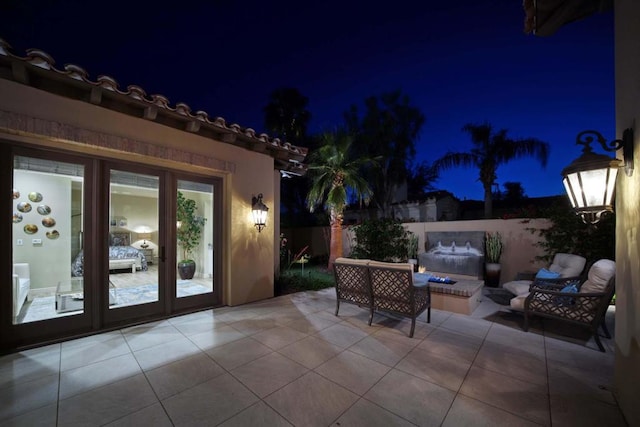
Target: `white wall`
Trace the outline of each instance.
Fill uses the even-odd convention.
[[[71,242],[72,238],[71,215],[71,179],[61,176],[17,170],[14,173],[14,188],[20,192],[20,197],[14,200],[14,210],[19,202],[29,202],[32,208],[29,213],[21,213],[23,220],[19,223],[13,223],[13,263],[25,262],[30,264],[30,281],[31,289],[46,288],[55,288],[59,281],[68,279],[71,275]],[[28,199],[29,192],[38,192],[42,194],[43,198],[41,202],[33,202]],[[50,215],[42,215],[37,212],[38,205],[48,205],[51,209]],[[55,219],[55,226],[48,228],[43,226],[42,221],[45,216]],[[38,226],[38,231],[34,234],[25,233],[24,228],[26,224],[32,224]],[[58,238],[53,240],[48,238],[45,233],[57,230],[59,234]],[[33,244],[33,239],[40,239],[41,245]],[[22,245],[18,246],[18,240],[22,240]]]

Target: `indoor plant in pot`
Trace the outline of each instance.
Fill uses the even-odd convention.
[[[485,285],[493,287],[497,287],[499,284],[501,266],[500,265],[500,258],[503,248],[502,238],[499,232],[495,232],[493,233],[487,232],[485,242]]]
[[[178,270],[181,280],[189,279],[193,278],[196,268],[196,263],[191,257],[194,249],[199,246],[204,226],[206,222],[206,218],[196,215],[197,206],[195,200],[185,198],[182,192],[178,191],[176,216],[177,224],[176,236],[178,244],[182,250],[182,258],[178,263]]]

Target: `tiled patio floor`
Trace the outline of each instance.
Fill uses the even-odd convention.
[[[505,310],[487,298],[471,317],[433,310],[431,323],[419,322],[413,339],[408,338],[409,322],[376,315],[373,326],[367,326],[367,310],[343,303],[339,317],[335,317],[335,290],[327,290],[289,295],[239,307],[210,310],[5,356],[0,359],[0,425],[36,426],[104,425],[113,426],[184,426],[207,425],[240,426],[412,426],[502,426],[626,426],[610,390],[613,372],[612,343],[606,339],[607,353],[597,351],[594,343],[568,339],[548,332],[549,326],[537,319],[530,333],[521,332],[521,317]]]

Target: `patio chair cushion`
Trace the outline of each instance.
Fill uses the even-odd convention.
[[[549,270],[553,272],[560,273],[560,277],[572,277],[579,276],[585,267],[586,260],[587,259],[579,255],[563,253],[556,253],[551,265],[549,266]]]
[[[603,292],[605,289],[610,278],[615,275],[615,262],[607,259],[601,259],[593,264],[588,273],[587,279],[580,288],[580,292],[582,293]]]
[[[524,307],[525,301],[527,297],[529,294],[529,292],[525,292],[512,298],[510,301],[510,307],[511,309],[524,311]]]
[[[517,280],[509,282],[503,284],[503,288],[506,289],[515,295],[519,295],[523,294],[528,293],[530,286],[532,282],[531,280]]]

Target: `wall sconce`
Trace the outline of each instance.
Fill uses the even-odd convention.
[[[565,188],[573,208],[582,218],[584,222],[594,224],[599,221],[603,213],[613,212],[613,200],[615,192],[615,185],[618,169],[623,163],[627,177],[633,174],[633,154],[634,132],[632,128],[627,128],[623,134],[623,138],[611,141],[608,148],[606,139],[597,131],[589,130],[579,133],[576,138],[576,144],[584,146],[581,156],[575,160],[561,172]],[[604,155],[593,153],[591,145],[595,138],[605,151],[614,152],[622,147],[624,161]]]
[[[268,210],[268,207],[262,202],[263,198],[263,194],[261,193],[256,196],[252,196],[252,210],[253,222],[259,233],[266,226],[266,222]]]

